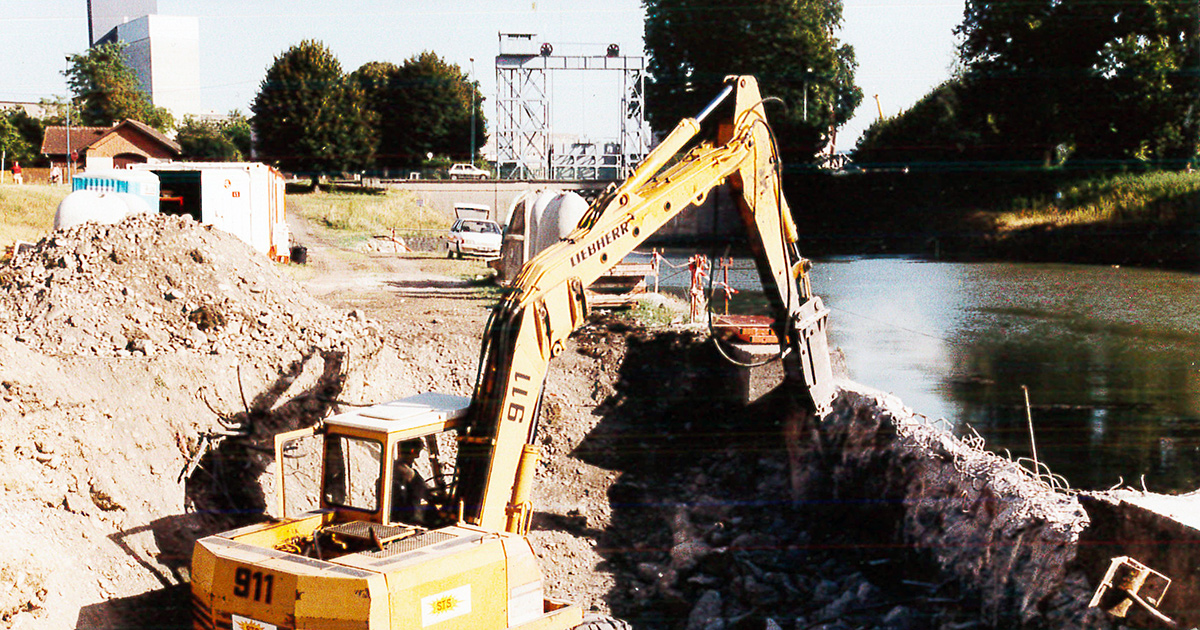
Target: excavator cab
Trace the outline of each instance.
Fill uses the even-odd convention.
[[[452,458],[443,456],[443,449],[453,451],[456,436],[470,403],[470,398],[434,393],[428,393],[358,409],[330,417],[318,426],[282,434],[276,440],[279,514],[287,517],[286,474],[282,467],[289,445],[298,439],[317,434],[323,436],[319,500],[319,509],[334,514],[335,520],[369,522],[387,526],[439,527],[455,521],[452,499],[456,474]]]
[[[199,540],[193,555],[192,587],[195,629],[236,628],[284,629],[323,627],[425,627],[446,622],[445,628],[516,628],[562,630],[578,625],[582,619],[580,607],[545,597],[542,576],[530,544],[520,533],[494,532],[462,522],[453,504],[455,472],[450,451],[454,448],[471,400],[465,397],[428,393],[332,415],[317,426],[276,435],[277,518]],[[308,436],[320,437],[321,474],[297,481],[284,473],[289,445]],[[424,469],[428,485],[420,517],[398,505],[396,486],[401,465]],[[313,509],[288,511],[289,503],[304,505],[292,492],[316,503]],[[425,453],[419,463],[411,460],[413,449]]]

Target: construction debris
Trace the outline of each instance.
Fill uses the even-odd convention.
[[[130,357],[183,351],[258,357],[279,350],[338,349],[351,339],[372,338],[363,322],[334,314],[292,282],[281,282],[277,268],[243,242],[209,226],[200,226],[187,216],[135,215],[117,226],[88,223],[55,233],[16,257],[0,273],[0,330],[38,350],[53,354]]]

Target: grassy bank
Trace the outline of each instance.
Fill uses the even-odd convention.
[[[390,233],[393,229],[398,233],[415,233],[428,230],[446,230],[451,226],[447,220],[434,212],[425,212],[417,203],[416,196],[406,191],[388,191],[380,193],[321,192],[288,195],[289,210],[309,220],[333,229],[356,235],[369,235]]]
[[[70,191],[67,186],[58,186],[31,184],[20,186],[9,184],[0,186],[0,249],[6,248],[18,240],[31,242],[39,240],[53,229],[54,217],[58,205]]]
[[[995,235],[986,244],[989,255],[1011,259],[1079,262],[1164,267],[1200,271],[1200,173],[1156,172],[1134,175],[1128,174],[1085,180],[1063,188],[1050,201],[1029,203],[1012,211],[995,213]]]
[[[1014,199],[1015,210],[996,214],[997,229],[1002,232],[1039,227],[1060,228],[1070,226],[1106,224],[1136,224],[1159,225],[1184,224],[1197,225],[1200,221],[1200,204],[1196,201],[1200,192],[1200,173],[1157,172],[1137,175],[1124,174],[1106,178],[1090,179],[1064,187],[1052,200]]]

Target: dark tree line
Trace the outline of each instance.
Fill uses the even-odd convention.
[[[267,72],[251,109],[259,156],[287,170],[313,173],[356,170],[373,167],[419,167],[429,154],[473,162],[470,145],[472,110],[475,124],[475,155],[486,140],[486,120],[482,113],[483,98],[474,82],[456,65],[448,63],[432,52],[421,53],[400,65],[373,61],[346,75],[334,55],[320,42],[306,41],[279,55]]]
[[[1042,166],[1067,163],[1090,166],[1141,164],[1180,165],[1196,155],[1200,93],[1200,3],[1187,0],[968,0],[963,23],[959,26],[961,71],[902,115],[873,125],[861,141],[855,158],[860,162],[922,162],[961,161]]]

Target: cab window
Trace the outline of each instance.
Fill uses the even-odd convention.
[[[323,496],[326,504],[371,512],[378,510],[378,497],[382,474],[381,445],[378,441],[339,435],[328,435],[325,444],[326,448],[323,487]]]

